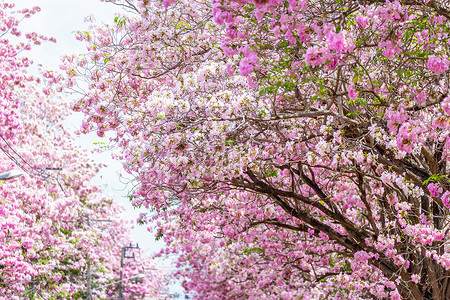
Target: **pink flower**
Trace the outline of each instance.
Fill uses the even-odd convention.
[[[339,62],[338,55],[333,55],[328,58],[326,66],[328,70],[334,70],[337,66]]]
[[[227,64],[226,69],[227,72],[231,77],[234,73],[232,66],[229,64]]]
[[[221,40],[221,47],[224,52],[227,56],[231,56],[237,53],[238,52],[230,47],[229,46],[229,39],[225,38]]]
[[[360,28],[361,27],[363,29],[367,28],[369,24],[369,18],[365,17],[367,16],[358,15],[356,18],[356,21]]]
[[[323,240],[328,241],[329,239],[328,235],[322,232],[320,232],[319,235]]]
[[[263,16],[263,11],[260,9],[256,9],[254,13],[255,16],[258,21],[261,21]]]
[[[449,69],[450,61],[445,57],[437,57],[433,55],[431,56],[430,56],[428,60],[427,67],[431,70],[437,75],[439,75]]]
[[[439,231],[437,232],[433,232],[433,240],[436,241],[442,240],[445,237],[445,233],[443,231]]]
[[[314,66],[320,65],[320,64],[324,63],[326,59],[325,54],[326,50],[323,48],[316,47],[312,47],[307,49],[305,56],[305,61],[307,65]]]
[[[397,290],[393,291],[391,293],[391,300],[401,300],[402,298],[400,294],[399,294]]]
[[[427,94],[423,91],[422,91],[416,95],[415,96],[416,101],[420,104],[425,103],[427,98]]]
[[[442,196],[442,201],[445,207],[450,208],[450,192],[448,191],[446,191]]]
[[[247,45],[241,49],[243,53],[244,57],[241,61],[239,67],[240,71],[243,76],[247,76],[250,73],[255,69],[255,64],[257,63],[258,59],[257,54]]]
[[[391,108],[386,112],[387,121],[387,125],[389,129],[393,134],[397,133],[398,127],[408,119],[408,115],[405,111],[403,107],[399,107],[396,111],[392,111]]]
[[[429,185],[428,183],[428,188],[432,197],[437,197],[441,194],[443,190],[442,187],[440,187],[438,183],[430,183]]]
[[[348,97],[349,95],[350,99],[355,100],[357,95],[356,92],[356,91],[353,86],[354,85],[349,85],[348,88]]]
[[[166,8],[172,4],[176,3],[175,2],[175,0],[163,0],[162,2],[164,6],[165,8],[166,6]]]
[[[416,144],[419,142],[423,142],[424,140],[423,134],[427,131],[426,130],[419,121],[411,121],[403,123],[400,128],[398,132],[397,139],[397,145],[400,151],[411,152]]]
[[[246,76],[253,71],[254,67],[253,66],[249,61],[249,60],[245,58],[246,59],[242,59],[239,66],[240,71],[242,75],[242,76]]]
[[[397,54],[401,53],[401,49],[395,44],[388,40],[388,41],[380,43],[380,47],[383,47],[384,49],[382,52],[383,55],[391,59],[394,59],[395,54]]]
[[[448,97],[445,97],[443,103],[442,101],[441,106],[444,111],[447,115],[450,115],[450,97],[446,96]]]

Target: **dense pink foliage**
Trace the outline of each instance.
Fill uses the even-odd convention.
[[[124,151],[120,158],[129,173],[134,175],[139,183],[134,192],[133,204],[157,210],[140,221],[158,219],[157,234],[169,244],[164,253],[179,253],[179,275],[186,278],[185,287],[202,299],[450,299],[449,193],[448,168],[450,137],[450,106],[448,74],[449,9],[439,1],[310,1],[306,0],[232,1],[109,1],[126,7],[126,16],[117,16],[113,25],[93,27],[89,33],[79,33],[78,38],[87,42],[90,53],[83,57],[67,57],[62,69],[66,71],[66,83],[76,89],[76,78],[88,79],[89,90],[79,89],[80,98],[73,108],[87,115],[81,132],[96,131],[101,137],[108,131],[114,134],[113,141]]]
[[[87,299],[87,269],[90,268],[92,293],[95,299],[109,299],[118,295],[117,284],[104,288],[100,287],[119,280],[121,271],[120,264],[121,246],[131,243],[129,230],[124,221],[117,216],[123,209],[114,202],[112,197],[102,194],[100,189],[89,182],[101,167],[88,159],[86,154],[74,144],[74,138],[63,128],[61,121],[70,113],[69,104],[53,92],[51,88],[45,88],[45,84],[58,82],[51,71],[46,71],[39,77],[30,75],[28,69],[32,62],[26,56],[26,50],[50,38],[33,33],[23,34],[18,30],[19,20],[35,13],[38,9],[15,11],[13,5],[0,2],[0,29],[2,33],[0,40],[0,135],[5,138],[0,140],[0,145],[13,159],[8,158],[6,153],[0,152],[1,172],[21,167],[28,173],[21,177],[0,183],[0,299]],[[159,277],[152,276],[157,268],[152,260],[139,255],[136,251],[136,259],[123,268],[123,278],[128,278],[146,272],[146,277],[125,281],[123,293],[131,299],[141,299],[147,295],[157,296],[166,283],[162,271]],[[99,219],[112,221],[104,224],[93,221]],[[61,168],[62,170],[48,170],[44,168]]]

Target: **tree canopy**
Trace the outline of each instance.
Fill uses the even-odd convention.
[[[123,154],[119,159],[139,183],[133,193],[132,204],[148,208],[150,213],[140,221],[158,220],[157,235],[169,244],[163,253],[179,253],[179,272],[187,289],[207,299],[382,299],[450,299],[449,209],[450,189],[448,176],[450,112],[449,79],[449,6],[443,1],[318,0],[214,1],[111,1],[125,10],[111,26],[99,25],[77,36],[88,45],[89,54],[83,57],[67,56],[62,67],[66,73],[65,83],[80,94],[72,109],[86,114],[81,132],[113,133],[112,147],[119,147]],[[88,80],[88,89],[76,85],[79,79]]]

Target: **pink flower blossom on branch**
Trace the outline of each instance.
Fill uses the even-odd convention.
[[[431,70],[437,75],[439,75],[448,70],[449,69],[450,61],[445,57],[438,57],[433,55],[431,56],[430,56],[427,63],[427,67]]]

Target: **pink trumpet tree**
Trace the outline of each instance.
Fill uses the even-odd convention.
[[[51,72],[43,72],[42,76],[30,75],[29,68],[33,62],[24,55],[31,47],[51,38],[32,33],[23,35],[18,28],[21,19],[29,17],[40,9],[15,11],[14,5],[1,1],[0,6],[0,98],[0,151],[1,172],[22,168],[25,174],[20,178],[0,182],[0,299],[86,299],[90,293],[94,299],[110,299],[119,293],[117,284],[108,285],[119,280],[121,272],[124,279],[134,277],[123,283],[122,293],[130,299],[141,299],[147,296],[159,296],[166,283],[161,271],[159,277],[152,276],[158,269],[153,260],[135,254],[136,259],[121,268],[120,259],[122,247],[131,242],[129,228],[117,215],[123,209],[116,204],[111,196],[104,195],[98,187],[90,183],[100,166],[89,160],[84,152],[75,145],[73,137],[66,131],[61,122],[70,112],[70,106],[50,88],[44,88],[46,84],[58,82]],[[97,226],[95,220],[109,220]]]
[[[309,0],[229,1],[111,1],[126,8],[111,26],[94,26],[90,32],[78,34],[91,51],[84,57],[67,57],[62,67],[66,74],[66,83],[75,89],[78,78],[89,80],[89,89],[78,89],[80,98],[72,107],[86,115],[81,132],[113,133],[112,141],[124,151],[120,158],[139,183],[134,192],[133,204],[157,211],[142,217],[140,221],[158,220],[157,234],[169,244],[164,253],[179,253],[179,276],[186,278],[185,288],[204,299],[450,299],[449,157],[450,137],[449,53],[450,9],[445,1]]]

